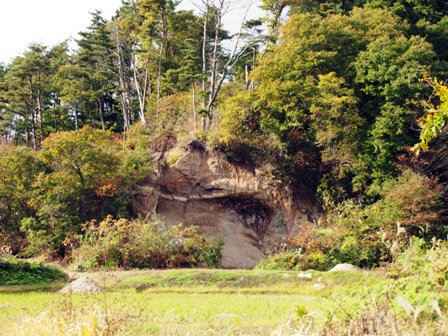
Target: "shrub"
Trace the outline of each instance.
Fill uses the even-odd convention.
[[[428,243],[433,239],[445,237],[447,228],[442,222],[443,206],[440,187],[433,180],[406,169],[397,179],[387,180],[377,192],[382,197],[373,204],[365,206],[358,205],[353,201],[346,202],[328,211],[318,227],[311,225],[303,227],[300,233],[290,243],[292,249],[301,251],[300,257],[293,257],[287,253],[278,257],[274,256],[263,262],[262,267],[266,268],[303,269],[313,268],[319,270],[325,270],[339,263],[349,263],[362,267],[376,267],[382,262],[389,262],[407,248],[411,237],[419,237]]]
[[[404,298],[399,296],[393,300],[386,296],[385,298],[375,299],[363,306],[348,319],[335,318],[328,320],[320,330],[315,334],[321,336],[327,336],[338,335],[343,336],[366,335],[388,336],[405,335],[419,335],[423,336],[438,335],[447,335],[447,316],[435,301],[432,306],[425,309],[419,307],[415,307]],[[408,314],[402,314],[404,310]]]
[[[284,252],[273,255],[266,259],[261,261],[256,267],[257,269],[270,270],[299,270],[299,267],[301,255],[297,250],[293,252]]]
[[[391,270],[391,275],[396,278],[408,278],[425,279],[431,290],[446,290],[448,287],[448,243],[444,242],[438,242],[434,241],[432,248],[427,249],[427,243],[422,239],[414,238],[410,247],[405,252],[398,256],[397,261]]]
[[[19,285],[42,284],[49,283],[60,280],[65,280],[66,276],[64,272],[57,268],[39,263],[30,263],[26,261],[20,261],[12,259],[0,259],[0,285]]]
[[[330,268],[335,265],[327,255],[320,252],[316,252],[307,254],[302,254],[300,250],[294,250],[296,251],[291,251],[275,254],[260,262],[256,267],[257,269],[272,270],[308,270],[310,269],[322,271],[328,270]]]
[[[80,247],[74,250],[73,255],[74,262],[84,269],[103,267],[136,268],[166,268],[189,267],[201,265],[219,267],[221,260],[221,250],[223,243],[221,239],[210,241],[200,234],[198,227],[179,225],[169,227],[160,221],[152,221],[140,219],[132,221],[125,219],[115,220],[110,216],[101,222],[92,221],[85,224],[84,228],[86,235],[82,238]]]

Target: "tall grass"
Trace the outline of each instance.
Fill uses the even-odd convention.
[[[34,316],[24,317],[7,329],[3,335],[18,336],[76,336],[110,336],[114,335],[118,332],[119,322],[118,318],[110,317],[106,310],[97,305],[75,310],[57,310],[51,309]]]

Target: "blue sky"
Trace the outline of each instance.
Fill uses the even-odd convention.
[[[89,25],[90,19],[89,12],[97,9],[101,10],[106,18],[110,18],[120,6],[122,0],[5,0],[0,2],[0,62],[8,63],[14,57],[22,53],[30,43],[36,42],[51,46],[71,37],[77,37],[77,33],[83,30]],[[262,17],[262,13],[257,7],[258,0],[233,0],[232,11],[227,14],[225,21],[230,30],[237,30],[246,11],[247,6],[251,4],[249,18]],[[178,9],[195,9],[194,3],[200,0],[183,0]]]

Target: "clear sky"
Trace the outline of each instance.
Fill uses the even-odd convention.
[[[0,62],[8,63],[14,57],[22,53],[30,43],[36,42],[51,46],[71,37],[77,37],[77,33],[83,30],[90,24],[90,12],[96,9],[101,10],[105,18],[109,19],[120,6],[122,0],[0,0]],[[246,11],[247,6],[251,4],[250,11],[248,18],[262,17],[262,13],[257,7],[258,0],[233,0],[232,11],[225,17],[225,22],[231,30],[237,30]],[[178,9],[195,9],[194,4],[199,0],[183,0]]]

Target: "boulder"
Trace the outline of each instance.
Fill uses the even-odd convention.
[[[97,293],[101,293],[105,292],[104,288],[103,288],[98,284],[94,281],[87,277],[82,277],[72,282],[59,291],[59,293],[64,294],[74,294],[81,293],[86,294]]]
[[[361,269],[351,264],[343,263],[345,264],[339,264],[332,268],[329,272],[360,272],[361,270]]]

